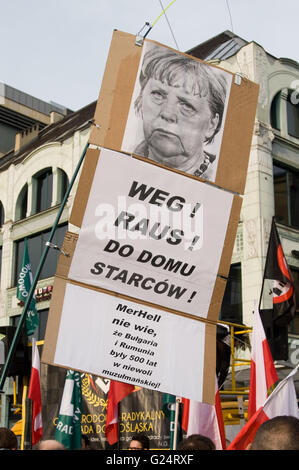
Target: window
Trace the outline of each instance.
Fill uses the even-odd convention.
[[[4,222],[5,218],[4,208],[2,203],[0,200],[0,228],[2,227]]]
[[[2,254],[3,248],[1,244],[0,249],[0,278],[1,280],[2,265]]]
[[[17,221],[26,218],[28,214],[32,215],[37,214],[52,207],[52,205],[61,204],[68,187],[69,181],[66,173],[61,169],[57,167],[57,180],[53,173],[52,168],[49,167],[35,174],[32,178],[32,198],[30,193],[28,198],[28,185],[24,185],[18,197],[16,208],[16,213],[15,220]],[[27,203],[28,199],[32,201],[30,209],[27,205]],[[55,185],[52,183],[55,177]],[[55,186],[55,194],[52,193]]]
[[[294,95],[293,94],[293,90],[288,90],[287,101],[287,123],[288,133],[289,135],[294,137],[299,138],[299,106],[297,102],[297,99],[293,99]]]
[[[241,263],[237,263],[231,265],[227,283],[225,291],[221,308],[220,319],[224,321],[229,321],[234,323],[241,324],[242,322],[242,292],[241,269]]]
[[[22,189],[18,197],[16,207],[16,215],[15,220],[17,221],[26,218],[27,212],[27,206],[28,190],[28,186],[29,185],[25,184]]]
[[[40,310],[38,311],[39,315],[39,323],[38,340],[44,340],[45,336],[46,328],[48,317],[49,309],[43,309],[45,310]]]
[[[0,278],[1,280],[2,265],[2,254],[3,248],[1,244],[0,249]]]
[[[290,89],[283,89],[276,94],[271,104],[270,113],[270,121],[273,128],[279,131],[283,130],[290,136],[299,139],[299,111],[298,94],[294,90]]]
[[[62,202],[68,187],[69,182],[68,179],[67,174],[62,170],[58,168],[58,200],[60,204]]]
[[[36,192],[35,196],[36,206],[35,213],[38,213],[47,209],[51,207],[52,199],[53,180],[52,169],[48,168],[49,169],[44,170],[40,173],[34,176],[34,178],[36,181]]]
[[[0,228],[2,227],[5,219],[5,217],[3,205],[0,200]],[[1,279],[2,261],[2,249],[3,251],[2,245],[2,241],[1,239],[0,252],[0,279]]]
[[[46,309],[42,310],[38,310],[38,314],[39,322],[38,326],[32,336],[33,337],[38,341],[40,341],[44,340],[45,336],[46,326],[48,317],[49,309]],[[12,318],[12,326],[17,327],[20,321],[21,315],[17,315],[10,318]]]
[[[271,104],[270,115],[271,124],[273,128],[277,130],[281,130],[280,127],[280,108],[281,92],[280,92],[276,94]]]
[[[31,264],[33,276],[34,277],[40,262],[45,247],[45,243],[48,241],[51,230],[49,230],[39,233],[27,238],[28,242],[28,247],[29,257]],[[59,251],[50,249],[48,253],[44,264],[40,274],[39,278],[42,279],[54,276],[56,269],[59,255]],[[17,284],[18,274],[21,268],[24,248],[24,238],[15,242],[15,262],[14,283],[15,287]],[[67,229],[67,224],[64,224],[57,227],[52,242],[57,246],[61,247],[63,243],[65,233]]]
[[[277,222],[299,228],[299,172],[282,166],[276,162],[273,165],[274,189],[275,211],[275,218]]]

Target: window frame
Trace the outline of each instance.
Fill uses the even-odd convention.
[[[238,324],[241,324],[243,320],[243,302],[242,279],[242,262],[231,263],[229,274],[227,280],[226,286],[221,305],[219,319],[223,321],[227,321]],[[239,301],[235,305],[232,301],[232,294],[233,292],[235,297],[240,296]],[[237,269],[239,273],[238,284],[235,283],[237,279],[233,274],[233,270],[236,272]],[[225,312],[225,305],[230,305],[230,310],[229,315]],[[238,289],[230,289],[235,286],[238,285]]]
[[[299,201],[299,169],[290,166],[283,163],[276,159],[273,159],[273,180],[274,202],[274,214],[277,222],[284,225],[295,228],[295,229],[299,229],[299,217],[298,220],[298,225],[294,224],[292,213],[292,204],[291,191],[290,174],[295,174],[298,178],[298,203]],[[286,184],[285,182],[286,190],[286,195],[287,205],[286,209],[285,214],[287,214],[287,223],[283,220],[279,219],[279,215],[276,211],[277,207],[276,200],[275,182],[274,167],[284,170],[286,173]]]
[[[19,193],[17,198],[15,212],[15,221],[17,222],[21,220],[23,220],[27,217],[28,207],[28,183],[25,183]]]
[[[292,102],[292,96],[294,92],[297,96],[298,92],[294,89],[285,87],[277,91],[272,100],[269,113],[270,113],[269,120],[273,130],[278,133],[283,135],[287,135],[290,140],[297,141],[299,140],[299,102]],[[292,125],[296,122],[294,121],[298,122],[298,129],[297,134],[291,130],[297,127]],[[294,112],[294,108],[296,108],[298,112]],[[292,116],[296,118],[292,120]],[[298,101],[297,97],[295,101]]]
[[[35,233],[27,237],[29,257],[32,268],[33,278],[34,276],[40,259],[43,252],[44,241],[47,240],[52,228],[49,228]],[[21,266],[23,254],[22,246],[24,246],[25,237],[14,240],[13,248],[14,252],[14,259],[12,277],[12,287],[17,287],[18,275]],[[57,268],[58,258],[60,253],[55,250],[51,250],[51,255],[55,260],[51,260],[48,255],[46,259],[41,271],[39,279],[46,279],[54,276]],[[57,229],[54,234],[53,242],[59,246],[62,245],[63,240],[68,227],[68,222],[63,222],[57,226]],[[32,252],[32,239],[40,240],[40,243],[36,245],[36,252],[40,251],[40,255]],[[55,271],[53,272],[50,262],[50,259],[55,265]]]
[[[47,167],[38,172],[33,175],[32,180],[32,191],[33,189],[32,199],[34,207],[33,208],[33,214],[37,214],[42,212],[52,207],[53,193],[53,171],[52,167]]]
[[[48,317],[49,312],[49,308],[46,308],[42,309],[37,309],[38,319],[39,319],[39,323],[36,329],[33,334],[29,337],[31,338],[35,338],[37,342],[38,341],[43,341],[45,337],[45,334]],[[17,327],[19,324],[21,317],[21,315],[14,315],[10,317],[11,321],[11,326]]]

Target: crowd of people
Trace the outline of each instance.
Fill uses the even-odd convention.
[[[252,443],[248,446],[246,450],[299,450],[299,419],[292,416],[277,416],[261,424],[256,433]],[[214,442],[208,437],[198,434],[194,434],[183,439],[178,446],[178,451],[215,450],[216,448]],[[0,427],[0,450],[18,450],[18,441],[16,435],[9,428]],[[150,450],[150,440],[145,434],[137,434],[132,437],[129,445],[128,450]],[[50,439],[48,440],[41,440],[35,450],[67,450],[61,443]],[[89,445],[88,439],[82,436],[82,450],[89,450]]]

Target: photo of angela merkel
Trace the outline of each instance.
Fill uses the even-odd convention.
[[[162,46],[151,43],[146,43],[146,49],[132,101],[128,122],[128,127],[124,137],[122,149],[148,158],[156,162],[211,181],[215,180],[227,99],[229,94],[231,79],[230,74]],[[215,146],[215,137],[219,137]],[[139,128],[135,120],[139,120]]]

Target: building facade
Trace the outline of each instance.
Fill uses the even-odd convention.
[[[35,274],[65,193],[84,148],[88,140],[96,102],[92,103],[77,112],[71,112],[43,102],[6,86],[5,92],[10,98],[8,103],[6,96],[0,107],[0,147],[4,150],[10,141],[11,149],[0,156],[0,207],[1,221],[0,244],[0,335],[1,327],[12,326],[16,327],[24,307],[17,298],[17,285],[18,275],[22,262],[25,238],[27,239],[29,255],[33,273]],[[35,290],[39,322],[39,326],[34,335],[38,341],[44,338],[55,273],[59,254],[59,250],[50,247]],[[62,245],[78,180],[77,178],[62,214],[52,242],[58,247]],[[5,383],[6,394],[2,396],[0,422],[6,426],[11,408],[13,385],[12,376]],[[9,128],[8,137],[2,139],[2,133]],[[32,106],[43,111],[38,114]],[[17,392],[21,391],[22,387],[17,387]],[[16,126],[16,119],[21,126]]]
[[[298,254],[299,242],[299,214],[298,210],[299,196],[299,96],[298,92],[299,80],[299,64],[291,59],[277,58],[269,54],[258,43],[245,41],[228,30],[221,34],[192,49],[189,53],[239,75],[243,81],[247,79],[259,84],[260,88],[249,162],[247,178],[239,225],[234,248],[230,277],[222,308],[222,318],[252,326],[254,304],[260,297],[266,256],[272,220],[274,216],[286,258],[292,273],[298,298],[299,280],[298,276],[299,264]],[[294,320],[289,326],[289,332],[299,334],[299,318],[297,313]]]

